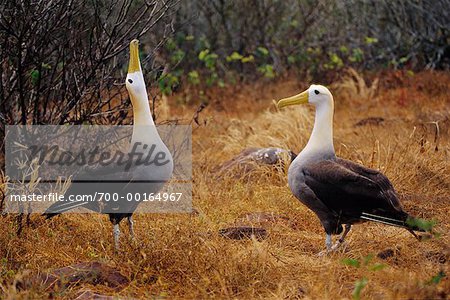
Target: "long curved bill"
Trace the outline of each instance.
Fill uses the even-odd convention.
[[[140,66],[139,53],[139,41],[136,39],[135,39],[130,42],[130,57],[129,64],[128,73],[132,73],[137,72],[141,70]]]
[[[277,107],[280,108],[292,105],[295,105],[308,103],[309,92],[307,90],[297,95],[279,100],[277,104]]]

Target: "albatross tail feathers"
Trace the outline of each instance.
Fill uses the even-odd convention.
[[[404,218],[398,219],[391,218],[373,214],[371,214],[363,212],[360,218],[364,220],[367,220],[385,224],[388,225],[404,228],[410,231],[417,231],[424,232],[425,230],[417,226],[416,218],[412,217],[405,213],[405,214]]]
[[[45,219],[49,219],[57,215],[67,211],[86,204],[86,202],[84,201],[63,201],[52,204],[49,208],[48,206],[47,210],[42,214],[47,218]]]

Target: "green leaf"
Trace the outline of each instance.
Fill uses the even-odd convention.
[[[377,263],[373,265],[368,268],[369,270],[374,271],[378,271],[383,269],[387,266],[386,265],[378,263]]]
[[[359,48],[356,48],[352,50],[352,54],[349,58],[350,61],[353,62],[362,62],[364,54],[363,50]]]
[[[188,74],[188,78],[189,82],[193,84],[194,85],[198,85],[200,82],[200,77],[198,72],[194,70],[194,71],[189,72]]]
[[[209,42],[207,38],[205,37],[207,36],[202,35],[201,37],[200,35],[199,42],[199,47],[202,48],[207,49],[211,47]]]
[[[171,94],[173,90],[179,83],[179,78],[173,74],[172,73],[168,73],[163,76],[159,78],[158,83],[159,88],[162,93],[166,95],[167,95]]]
[[[360,264],[358,260],[349,258],[346,258],[342,260],[342,262],[343,264],[359,268],[360,266]]]
[[[13,270],[9,270],[5,272],[5,276],[11,278],[13,278],[15,274],[15,271]]]
[[[344,67],[343,66],[344,64],[341,58],[335,53],[331,53],[330,58],[332,65],[333,65],[338,68]]]
[[[166,45],[167,50],[171,51],[175,51],[177,47],[176,43],[175,43],[174,39],[171,38],[167,40]]]
[[[322,65],[325,67],[323,68],[328,69],[332,69],[335,67],[333,65],[326,63]]]
[[[355,286],[353,291],[352,294],[352,298],[355,300],[360,300],[361,298],[361,292],[363,288],[367,285],[368,281],[366,278],[363,278],[355,282]]]
[[[40,77],[40,72],[37,70],[35,69],[30,72],[30,76],[32,85],[37,85],[38,81],[39,83]]]
[[[254,56],[252,55],[248,55],[250,56],[243,57],[241,60],[242,63],[246,63],[254,61]]]
[[[440,283],[442,279],[446,277],[446,274],[441,269],[438,274],[432,277],[427,283],[428,284],[435,284],[435,285]]]
[[[406,222],[409,226],[416,227],[425,231],[431,231],[433,228],[437,223],[435,220],[429,220],[418,218],[408,218],[406,221]]]
[[[209,49],[204,49],[206,50],[203,50],[199,53],[198,58],[202,61],[204,61],[206,56],[210,51]]]
[[[339,49],[340,52],[344,54],[348,54],[349,51],[347,47],[345,46],[341,46]]]
[[[398,62],[402,64],[407,62],[408,61],[408,57],[402,57],[398,60],[400,61]]]
[[[210,58],[217,59],[218,57],[218,55],[214,53],[212,53],[208,55],[207,58],[212,59]]]
[[[294,56],[290,55],[291,56],[288,56],[287,60],[289,64],[294,64],[296,60]]]
[[[215,83],[218,78],[218,74],[214,72],[206,79],[206,83],[208,86],[212,86]]]
[[[234,52],[230,55],[226,57],[226,61],[229,62],[243,59],[243,56],[237,52],[236,51]]]
[[[190,41],[194,40],[194,36],[192,35],[187,35],[185,38],[186,41]]]
[[[205,55],[203,60],[205,64],[206,67],[211,71],[215,70],[216,60],[217,62],[218,56],[218,55],[214,53],[210,53]]]
[[[257,68],[257,70],[261,73],[266,77],[269,78],[273,78],[275,77],[275,73],[272,65],[266,64]]]
[[[171,62],[174,64],[176,64],[180,62],[185,56],[185,52],[183,50],[179,49],[175,50],[171,56]]]
[[[365,43],[368,45],[370,45],[378,42],[378,39],[373,37],[365,37]]]
[[[263,47],[258,47],[257,50],[262,56],[268,56],[269,54],[269,50],[267,48]]]

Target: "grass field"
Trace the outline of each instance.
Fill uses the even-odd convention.
[[[32,215],[30,223],[18,237],[13,215],[2,216],[0,226],[0,255],[1,262],[0,293],[4,299],[60,297],[70,299],[87,289],[101,294],[116,295],[122,298],[166,299],[181,298],[264,298],[351,299],[355,286],[363,287],[360,294],[363,299],[449,299],[450,282],[448,278],[450,194],[450,99],[448,92],[450,77],[448,73],[421,73],[413,75],[401,72],[379,75],[379,81],[369,85],[364,84],[357,74],[346,76],[330,88],[334,95],[335,103],[334,131],[336,152],[340,156],[382,171],[390,178],[401,197],[405,210],[418,217],[437,220],[435,230],[442,235],[419,243],[406,230],[370,223],[356,225],[350,233],[345,251],[322,257],[317,254],[325,248],[323,230],[316,216],[292,196],[287,184],[285,172],[266,169],[259,170],[249,179],[213,176],[214,169],[249,146],[263,147],[276,146],[299,152],[306,143],[312,128],[314,115],[312,107],[289,107],[277,112],[272,100],[300,92],[309,84],[292,79],[207,91],[211,101],[199,118],[200,126],[195,125],[193,131],[193,146],[194,178],[193,205],[196,211],[191,214],[163,214],[135,215],[137,243],[128,245],[125,233],[121,252],[114,255],[110,223],[105,215],[64,215],[47,222],[37,215]],[[19,290],[15,285],[30,276],[85,261],[100,261],[117,269],[130,281],[120,292],[103,285],[81,284],[50,290],[38,285]],[[266,228],[269,234],[266,240],[229,240],[219,236],[218,231],[235,223],[242,215],[254,212],[271,212],[288,217],[295,226],[290,226],[285,222],[248,223]],[[171,116],[189,119],[195,111],[196,97],[190,95],[192,104],[180,105],[191,92],[185,91],[169,98]],[[439,281],[441,271],[448,275]],[[123,233],[128,231],[123,221]]]

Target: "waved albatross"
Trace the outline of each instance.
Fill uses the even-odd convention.
[[[292,194],[317,215],[325,230],[327,251],[336,250],[343,242],[350,229],[352,224],[363,222],[368,220],[405,228],[417,238],[417,236],[413,231],[424,231],[413,225],[415,219],[403,210],[392,185],[386,176],[378,171],[367,168],[354,162],[336,157],[333,142],[333,124],[334,102],[332,94],[326,87],[319,85],[311,85],[307,90],[295,96],[279,100],[277,104],[279,108],[291,105],[310,103],[316,107],[314,127],[307,145],[295,159],[290,166],[288,173],[288,181]],[[339,234],[343,231],[342,235],[333,246],[331,234]]]
[[[143,157],[150,157],[153,161],[156,156],[163,157],[165,164],[142,164],[139,157],[134,155],[131,168],[125,169],[119,161],[111,163],[107,166],[86,168],[76,175],[65,195],[66,200],[71,195],[92,195],[102,192],[112,195],[116,193],[121,196],[139,193],[143,197],[152,193],[157,193],[167,181],[171,178],[173,170],[173,157],[159,135],[151,115],[146,88],[139,58],[139,40],[133,40],[130,44],[130,56],[128,72],[126,79],[126,87],[130,96],[133,110],[133,129],[129,153],[141,153]],[[120,222],[127,217],[131,236],[134,237],[132,214],[138,208],[139,200],[129,201],[120,197],[117,201],[59,201],[51,205],[43,215],[49,218],[78,207],[83,207],[93,211],[108,214],[113,226],[113,233],[116,250],[119,246]],[[78,178],[95,178],[94,184],[87,184],[76,180]]]

